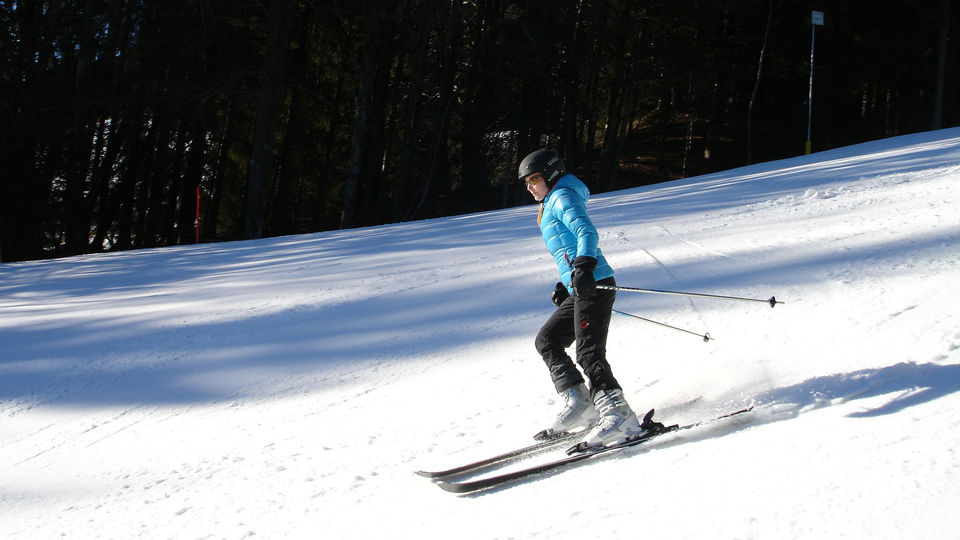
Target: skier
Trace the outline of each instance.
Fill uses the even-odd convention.
[[[545,149],[528,154],[520,163],[518,175],[536,201],[540,202],[538,221],[545,243],[558,265],[561,281],[557,283],[551,297],[557,309],[541,328],[534,344],[545,362],[557,391],[565,404],[553,425],[537,436],[543,438],[553,433],[594,426],[583,441],[590,446],[617,442],[643,433],[638,418],[627,402],[606,358],[606,342],[615,294],[613,290],[597,289],[597,284],[615,286],[614,272],[598,247],[599,236],[586,211],[589,190],[581,180],[566,171],[564,163],[556,152]],[[589,391],[583,377],[565,350],[575,341],[577,362],[590,383]]]

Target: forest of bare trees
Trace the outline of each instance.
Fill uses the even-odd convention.
[[[194,243],[198,192],[200,241],[242,239],[373,225],[529,204],[514,172],[520,157],[539,147],[555,148],[596,193],[803,154],[806,135],[812,10],[825,12],[825,25],[816,29],[812,133],[813,151],[906,133],[960,125],[957,31],[958,8],[948,0],[858,0],[818,3],[802,0],[390,0],[127,0],[0,1],[0,102],[4,128],[0,134],[0,261],[15,261],[92,252]]]

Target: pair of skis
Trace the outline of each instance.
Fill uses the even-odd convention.
[[[652,423],[653,409],[645,417],[645,422],[650,422],[653,427],[637,437],[611,445],[590,447],[580,443],[568,448],[568,456],[545,463],[498,475],[469,480],[459,481],[455,478],[505,465],[555,448],[583,437],[584,432],[557,434],[551,439],[489,458],[442,471],[417,471],[417,474],[434,480],[439,487],[447,491],[460,494],[470,493],[501,486],[534,475],[549,471],[555,470],[611,452],[645,443],[663,434],[690,429],[751,411],[753,406],[745,408],[681,426],[676,424],[667,426],[657,423]]]

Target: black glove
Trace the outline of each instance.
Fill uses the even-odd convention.
[[[567,289],[562,282],[557,282],[555,289],[551,294],[551,299],[553,304],[558,307],[569,297],[569,293]]]
[[[593,276],[593,272],[597,265],[597,261],[594,257],[582,256],[575,258],[573,264],[574,268],[571,278],[571,284],[577,297],[593,297],[596,293],[596,283]]]

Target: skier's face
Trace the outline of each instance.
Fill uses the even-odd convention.
[[[549,191],[547,184],[543,175],[539,173],[535,173],[525,177],[525,182],[526,188],[536,201],[542,201]]]

